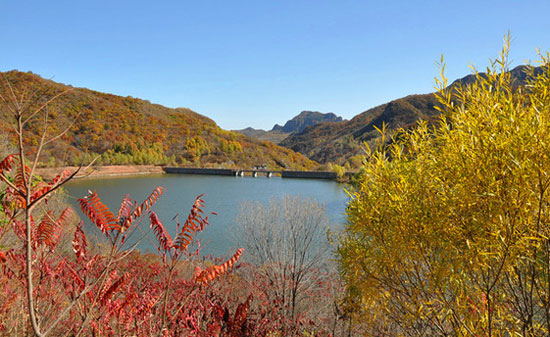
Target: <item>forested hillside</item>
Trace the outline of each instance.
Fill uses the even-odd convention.
[[[380,134],[374,127],[380,128],[384,122],[389,130],[401,128],[407,128],[416,124],[419,119],[431,120],[438,114],[434,107],[436,100],[434,94],[412,95],[375,107],[364,112],[347,121],[335,123],[321,123],[308,127],[303,132],[290,135],[280,144],[303,154],[321,163],[332,162],[342,164],[355,156],[363,153],[361,147],[364,141],[370,142],[378,138]]]
[[[167,164],[189,166],[224,167],[238,166],[244,168],[265,163],[270,168],[304,169],[316,167],[316,163],[297,153],[269,142],[252,139],[238,133],[224,130],[217,126],[214,121],[189,109],[183,108],[172,109],[144,100],[131,97],[123,97],[82,88],[76,88],[44,79],[35,74],[16,71],[10,71],[2,74],[0,81],[0,96],[9,97],[12,88],[18,95],[24,92],[29,101],[22,104],[29,104],[29,109],[35,109],[57,95],[62,94],[48,105],[49,117],[48,134],[54,135],[68,127],[68,132],[61,137],[61,141],[55,142],[45,148],[42,158],[42,165],[64,165],[90,161],[94,157],[100,156],[97,163],[102,164]],[[42,131],[42,122],[38,121],[29,126],[32,136],[25,139],[28,145],[38,144]],[[14,137],[14,132],[9,126],[14,122],[7,120],[7,111],[0,111],[0,130]]]
[[[287,137],[288,137],[289,133],[286,133],[281,131],[277,131],[269,130],[271,131],[266,131],[262,129],[255,129],[251,127],[246,127],[248,128],[237,130],[232,130],[248,137],[257,139],[270,141],[277,144]]]

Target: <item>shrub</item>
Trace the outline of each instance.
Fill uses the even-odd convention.
[[[343,336],[349,327],[338,311],[339,307],[338,302],[341,289],[339,279],[332,265],[330,247],[325,237],[329,224],[324,205],[309,199],[289,196],[281,199],[272,199],[268,206],[258,202],[247,202],[242,204],[237,218],[237,234],[239,244],[247,249],[247,257],[254,267],[244,274],[259,292],[255,296],[260,302],[264,313],[269,315],[266,324],[274,331],[280,331],[282,336],[322,335],[335,334],[339,330]]]
[[[328,166],[330,171],[336,173],[337,179],[340,180],[344,178],[346,173],[346,168],[343,166],[333,163],[329,163]]]

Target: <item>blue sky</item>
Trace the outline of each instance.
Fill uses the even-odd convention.
[[[500,51],[504,35],[510,30],[512,37],[511,59],[514,66],[536,58],[536,49],[550,51],[550,1],[283,1],[137,1],[24,1],[0,0],[0,70],[30,71],[59,82],[125,96],[133,96],[171,107],[188,107],[215,120],[224,129],[236,129],[248,126],[269,129],[276,123],[283,123],[303,110],[333,112],[348,119],[369,108],[409,94],[431,92],[438,71],[436,63],[444,53],[447,64],[447,75],[452,80],[467,74],[471,64],[483,69]]]

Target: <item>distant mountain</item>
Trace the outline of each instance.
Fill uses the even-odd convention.
[[[232,130],[242,134],[248,137],[269,141],[278,144],[290,134],[280,131],[267,131],[260,129],[256,129],[250,127],[240,130]]]
[[[271,130],[267,131],[260,129],[255,129],[250,127],[240,130],[234,130],[234,131],[245,135],[249,137],[270,141],[278,144],[281,142],[291,134],[303,131],[306,127],[320,123],[327,122],[341,122],[343,121],[342,117],[337,116],[333,113],[323,113],[315,111],[302,111],[301,113],[290,120],[286,122],[284,126],[277,124]]]
[[[343,121],[342,117],[337,116],[333,113],[323,113],[315,111],[302,111],[301,113],[290,120],[286,122],[284,126],[281,126],[277,124],[273,127],[272,131],[279,131],[287,133],[294,133],[303,131],[306,127],[320,123],[325,122],[339,122]]]
[[[11,84],[17,96],[23,92],[35,94],[29,102],[31,110],[58,94],[70,89],[49,105],[49,133],[54,134],[69,126],[71,121],[77,119],[75,123],[66,134],[43,151],[42,162],[50,165],[77,164],[82,160],[86,161],[93,157],[100,156],[98,163],[107,164],[161,164],[169,162],[173,164],[187,166],[226,167],[235,166],[243,168],[264,164],[271,168],[310,169],[319,165],[304,156],[293,151],[268,142],[250,138],[238,133],[224,130],[217,126],[214,121],[187,108],[172,109],[144,100],[131,97],[123,97],[82,88],[76,88],[49,80],[34,74],[21,72],[14,70],[0,74],[0,94],[4,97],[11,97],[10,90],[5,83],[4,79]],[[27,125],[28,137],[24,140],[30,148],[39,141],[42,128],[41,119]],[[0,106],[0,132],[15,137],[7,110]]]
[[[373,145],[380,135],[374,127],[381,128],[384,122],[388,131],[396,130],[400,128],[409,128],[417,124],[418,120],[425,120],[432,123],[438,119],[439,113],[435,108],[438,103],[434,93],[429,94],[412,95],[389,102],[362,112],[350,120],[337,123],[321,123],[307,127],[301,132],[291,134],[279,144],[307,156],[311,159],[321,163],[333,162],[343,164],[353,156],[364,153],[361,147],[364,141]],[[527,66],[519,66],[510,71],[516,85],[523,85],[526,79]],[[475,80],[475,75],[469,75],[453,82],[452,86],[457,83],[470,84]],[[535,68],[535,74],[540,73],[543,69]]]

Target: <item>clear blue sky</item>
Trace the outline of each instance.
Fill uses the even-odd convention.
[[[257,0],[253,1],[136,1],[48,1],[0,0],[0,70],[31,71],[59,82],[125,96],[130,95],[171,107],[187,107],[213,119],[224,129],[251,127],[269,129],[276,123],[283,123],[303,110],[333,112],[348,119],[371,107],[409,94],[432,92],[437,71],[436,62],[444,53],[450,80],[469,73],[469,63],[483,69],[501,49],[503,37],[509,30],[512,36],[511,58],[514,66],[536,58],[536,48],[546,51],[550,50],[550,1],[322,1]]]

